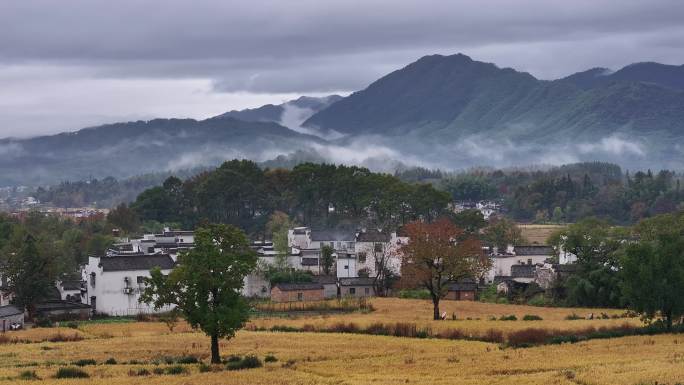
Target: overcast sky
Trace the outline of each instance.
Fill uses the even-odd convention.
[[[318,95],[362,89],[372,81],[427,54],[464,53],[472,58],[526,71],[541,79],[552,79],[596,66],[616,69],[636,61],[656,61],[671,64],[684,64],[684,2],[680,0],[572,0],[516,0],[474,1],[403,0],[217,1],[131,0],[101,1],[89,0],[9,0],[0,2],[0,135],[21,137],[72,130],[101,123],[159,117],[182,117],[205,118],[228,110],[277,103],[303,94]]]

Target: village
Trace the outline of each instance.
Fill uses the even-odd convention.
[[[255,240],[250,244],[258,258],[258,269],[244,278],[242,295],[247,298],[274,302],[319,301],[334,299],[399,295],[399,291],[385,278],[401,276],[401,246],[409,242],[409,238],[377,229],[358,229],[354,231],[317,230],[306,227],[294,227],[287,231],[287,255],[279,255],[271,240]],[[194,231],[165,228],[163,232],[156,234],[146,234],[138,238],[119,237],[104,255],[90,256],[87,263],[67,278],[55,282],[52,295],[36,306],[36,317],[55,320],[88,319],[94,316],[129,316],[167,312],[171,307],[155,309],[150,305],[139,300],[153,268],[158,267],[167,276],[176,265],[179,254],[194,247]],[[446,284],[448,291],[444,298],[448,300],[475,301],[486,287],[495,286],[497,293],[504,296],[516,293],[541,293],[552,289],[555,278],[573,271],[575,256],[554,246],[534,244],[530,245],[510,245],[504,250],[482,247],[491,262],[491,267],[481,276],[466,277]],[[0,299],[0,330],[5,331],[24,327],[26,313],[11,304],[14,293],[6,290],[7,282],[3,277]],[[305,279],[294,282],[269,282],[262,269],[284,261],[289,270],[304,273]],[[330,251],[330,257],[325,259],[326,249]]]

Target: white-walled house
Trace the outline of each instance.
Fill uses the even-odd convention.
[[[496,277],[512,277],[512,266],[517,265],[531,265],[544,264],[546,260],[552,258],[554,254],[553,248],[550,246],[531,245],[533,246],[516,246],[511,249],[512,253],[507,252],[502,254],[495,254],[491,257],[492,261],[492,265],[486,277],[487,282],[494,282]]]
[[[288,231],[288,241],[290,246],[296,249],[301,258],[300,263],[301,269],[308,270],[316,274],[322,274],[321,258],[321,247],[330,246],[334,249],[335,273],[338,278],[352,278],[359,277],[359,271],[363,271],[370,276],[375,276],[379,265],[383,264],[397,274],[400,272],[401,260],[399,250],[403,244],[409,242],[407,237],[398,237],[395,233],[383,232],[377,229],[362,229],[354,232],[335,230],[312,230],[307,227],[298,227]]]
[[[86,290],[83,302],[91,305],[93,312],[115,316],[143,314],[167,311],[171,308],[165,308],[157,311],[150,305],[138,302],[144,286],[144,279],[150,276],[150,270],[156,267],[161,268],[163,274],[169,274],[176,263],[168,254],[155,254],[153,255],[115,255],[103,257],[89,257],[88,263],[83,270],[83,278]]]

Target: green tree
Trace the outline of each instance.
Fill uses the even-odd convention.
[[[250,248],[246,235],[239,229],[231,225],[213,224],[197,229],[195,233],[195,248],[180,254],[177,266],[166,278],[158,268],[151,271],[151,276],[148,280],[148,285],[140,299],[143,302],[152,303],[157,310],[168,305],[175,305],[193,328],[198,328],[211,337],[211,363],[220,363],[219,338],[233,338],[236,331],[243,327],[248,318],[248,306],[241,294],[244,279],[256,266],[256,254]]]
[[[18,228],[10,244],[5,250],[5,272],[10,292],[14,293],[14,303],[21,309],[27,309],[30,319],[35,315],[35,305],[46,298],[55,284],[58,273],[54,257],[39,252],[36,238],[22,229]]]
[[[528,242],[522,235],[520,228],[512,221],[503,217],[494,217],[491,218],[488,226],[484,230],[484,238],[487,243],[492,246],[496,246],[501,251],[506,249],[508,245],[517,245]]]
[[[325,275],[330,275],[332,270],[333,264],[335,263],[334,256],[333,257],[334,252],[333,248],[329,245],[325,245],[321,247],[321,266]]]
[[[669,214],[642,221],[636,228],[640,240],[627,246],[622,261],[622,288],[629,307],[652,319],[659,313],[664,319],[668,328],[672,326],[673,320],[680,319],[684,312],[684,214],[676,215]]]
[[[608,222],[594,218],[588,218],[577,223],[571,225],[565,230],[558,233],[551,237],[550,241],[564,250],[577,256],[578,271],[566,279],[565,286],[567,293],[567,300],[570,305],[593,306],[621,306],[622,300],[618,271],[620,267],[619,260],[619,251],[623,241],[627,236],[623,229],[611,226]]]

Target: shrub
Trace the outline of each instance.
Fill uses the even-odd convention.
[[[152,372],[156,375],[160,375],[164,374],[164,369],[160,367],[155,367]]]
[[[177,361],[178,364],[194,364],[199,362],[199,360],[194,356],[190,355],[188,356],[183,356],[178,358]]]
[[[477,339],[487,342],[496,343],[502,343],[504,340],[504,336],[502,331],[493,329],[488,329],[485,333],[478,338]]]
[[[498,319],[501,321],[517,321],[517,317],[514,315],[503,315]]]
[[[270,354],[269,354],[265,356],[264,361],[268,363],[277,362],[278,360],[274,355]]]
[[[404,290],[400,290],[398,294],[400,298],[409,299],[430,299],[430,293],[428,290],[422,289],[406,289]]]
[[[77,329],[78,327],[78,323],[76,322],[70,321],[72,322],[68,322],[66,325],[67,328]]]
[[[69,378],[89,378],[89,374],[79,368],[71,367],[63,367],[59,368],[54,378],[60,379]]]
[[[553,306],[555,305],[553,299],[547,297],[543,294],[540,294],[533,297],[529,300],[528,300],[527,304],[531,306],[544,307],[548,307]]]
[[[104,360],[104,364],[109,365],[115,365],[117,364],[117,360],[115,358],[111,357],[105,361]]]
[[[18,376],[18,379],[23,380],[40,380],[40,379],[35,372],[36,371],[28,370],[24,370],[26,371],[22,371]]]
[[[534,321],[543,320],[543,318],[537,315],[525,314],[522,319],[524,321]]]
[[[202,373],[210,372],[211,371],[211,367],[208,365],[202,362],[198,367],[199,372]]]
[[[240,356],[234,355],[230,355],[225,361],[228,363],[234,362],[238,362],[241,361],[242,358]]]
[[[248,355],[238,361],[230,362],[229,361],[226,367],[229,370],[239,370],[246,369],[257,368],[262,366],[262,362],[257,356],[253,355]]]
[[[58,332],[58,333],[48,338],[47,341],[52,342],[74,342],[83,340],[84,338],[83,336],[77,333],[75,333],[71,335],[63,334]]]
[[[547,329],[537,328],[529,328],[520,330],[516,331],[513,331],[508,334],[508,344],[512,346],[519,347],[524,347],[546,343],[549,339],[551,335]]]
[[[48,328],[49,328],[53,327],[53,321],[48,318],[42,317],[38,317],[40,318],[37,318],[34,324],[35,327]]]
[[[145,368],[140,368],[136,370],[131,369],[128,373],[129,375],[130,376],[148,376],[151,374],[150,371]]]
[[[184,367],[180,365],[173,365],[175,366],[170,366],[166,368],[164,372],[167,374],[172,375],[178,375],[187,373],[187,369]]]
[[[72,364],[81,367],[89,365],[95,365],[98,363],[93,359],[80,359],[78,360],[73,362]]]
[[[566,316],[565,319],[566,320],[581,320],[585,318],[581,316],[580,316],[575,313],[573,313],[571,314]]]

